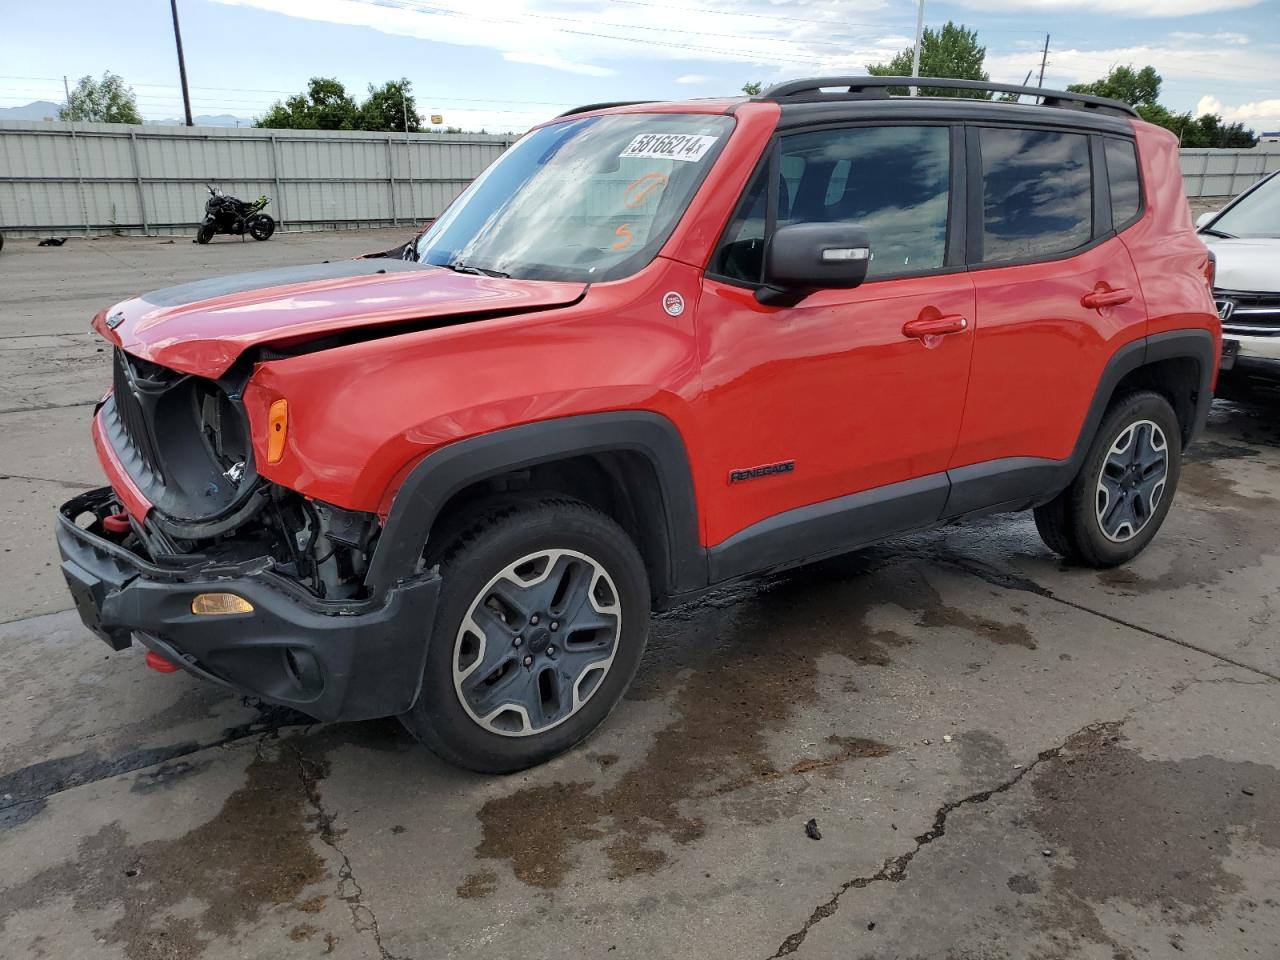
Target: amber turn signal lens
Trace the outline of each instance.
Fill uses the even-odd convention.
[[[194,597],[191,603],[192,614],[199,615],[214,616],[252,613],[255,609],[250,602],[239,596],[229,593],[203,593]]]
[[[267,448],[267,457],[268,463],[274,464],[279,462],[283,455],[287,433],[288,405],[286,399],[278,399],[272,403],[269,410]]]

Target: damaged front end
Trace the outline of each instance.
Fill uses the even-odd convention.
[[[380,528],[376,517],[313,501],[260,477],[255,467],[249,423],[241,398],[251,368],[239,363],[216,381],[179,373],[114,350],[113,390],[98,410],[97,428],[127,477],[150,506],[140,523],[135,509],[132,527],[144,554],[181,558],[194,554],[239,561],[260,557],[271,559],[273,569],[321,599],[359,599],[366,595],[363,580]]]
[[[250,369],[237,364],[217,381],[176,372],[115,351],[113,388],[95,417],[95,439],[113,486],[80,495],[61,507],[57,537],[63,560],[62,569],[84,622],[116,650],[138,642],[191,673],[328,720],[361,719],[404,712],[416,698],[440,580],[433,573],[408,570],[395,583],[371,585],[366,576],[383,531],[376,517],[308,499],[257,475],[248,422],[240,397]]]

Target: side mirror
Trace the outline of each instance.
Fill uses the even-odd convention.
[[[865,280],[871,256],[870,244],[866,230],[858,224],[840,223],[800,223],[782,226],[775,231],[765,256],[765,285],[756,291],[757,302],[769,305],[794,305],[817,289],[846,289],[858,286]]]
[[[1195,223],[1196,228],[1198,229],[1202,228],[1212,221],[1221,211],[1216,210],[1201,214],[1197,219]]]

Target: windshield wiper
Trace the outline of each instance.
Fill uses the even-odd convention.
[[[1234,235],[1213,228],[1205,227],[1200,230],[1201,233],[1210,235],[1215,237],[1227,239],[1236,239]]]
[[[482,276],[500,278],[510,278],[509,274],[504,272],[478,267],[473,265],[465,264],[459,261],[453,261],[448,263],[444,264],[445,267],[460,273]]]

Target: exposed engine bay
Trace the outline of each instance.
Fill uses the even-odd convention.
[[[239,363],[216,381],[177,372],[115,350],[113,387],[101,410],[104,433],[132,480],[154,506],[144,526],[131,518],[127,528],[117,519],[113,538],[153,561],[188,566],[196,562],[242,563],[260,557],[269,559],[273,568],[323,599],[353,599],[361,596],[364,575],[380,528],[376,517],[312,500],[263,479],[255,470],[248,419],[240,397],[252,367]],[[107,516],[128,516],[120,506],[117,513],[100,515],[105,533],[114,533]]]

